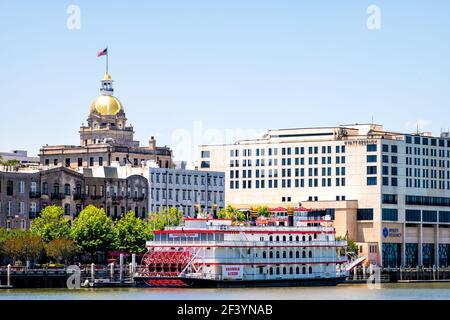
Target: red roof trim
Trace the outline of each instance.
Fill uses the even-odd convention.
[[[157,230],[153,232],[156,234],[179,234],[202,233],[208,233],[206,234],[215,233],[226,233],[237,234],[242,232],[246,233],[255,234],[269,234],[267,235],[276,234],[319,234],[323,233],[328,234],[332,234],[336,232],[332,231],[277,231],[258,231],[260,230],[248,231],[220,230],[209,230],[199,229],[197,230]]]

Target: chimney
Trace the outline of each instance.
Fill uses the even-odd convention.
[[[156,141],[154,137],[155,136],[151,136],[150,140],[149,141],[149,149],[152,150],[156,150]]]

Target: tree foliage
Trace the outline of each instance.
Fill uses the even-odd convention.
[[[46,245],[46,252],[48,256],[56,260],[56,262],[60,262],[62,259],[67,265],[67,261],[73,257],[76,253],[76,246],[75,242],[71,239],[64,237],[52,240]]]
[[[47,206],[41,211],[40,216],[35,219],[34,220],[30,229],[31,234],[39,235],[47,243],[53,240],[65,237],[66,238],[70,236],[70,227],[69,220],[64,217],[64,211],[62,207],[56,206]]]
[[[179,210],[175,208],[170,208],[168,211],[165,207],[163,210],[157,213],[151,213],[148,218],[148,225],[151,231],[156,230],[163,230],[167,226],[179,226],[183,218],[183,213]]]
[[[115,239],[115,232],[112,221],[110,219],[105,213],[103,209],[99,209],[92,205],[88,205],[85,209],[81,211],[79,215],[73,222],[71,229],[71,237],[77,244],[80,251],[88,252],[92,254],[99,250],[107,250],[114,247]]]
[[[231,219],[234,221],[238,221],[240,222],[245,221],[245,217],[246,219],[244,212],[242,212],[230,205],[229,205],[225,208],[220,210],[217,215],[219,219]]]
[[[116,221],[114,226],[116,235],[116,248],[123,250],[129,253],[140,253],[145,251],[145,244],[147,240],[150,240],[150,233],[147,224],[141,219],[135,216],[135,212],[131,211],[124,216],[120,219]]]
[[[261,206],[257,208],[257,210],[258,216],[267,217],[271,216],[269,211],[268,206]]]
[[[12,230],[8,235],[4,244],[4,251],[6,255],[12,258],[14,262],[18,260],[25,261],[33,261],[40,257],[44,250],[44,243],[41,237],[24,231],[18,230]]]

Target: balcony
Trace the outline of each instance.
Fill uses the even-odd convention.
[[[67,196],[63,193],[52,193],[50,197],[51,200],[62,200]]]
[[[41,192],[37,191],[30,191],[29,194],[30,199],[36,199],[41,197]]]
[[[87,196],[86,194],[78,193],[74,193],[73,195],[73,199],[76,200],[84,200],[88,197]]]

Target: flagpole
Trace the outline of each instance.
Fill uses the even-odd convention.
[[[107,46],[106,61],[106,74],[108,74],[108,59],[109,53],[108,52],[108,48]]]

